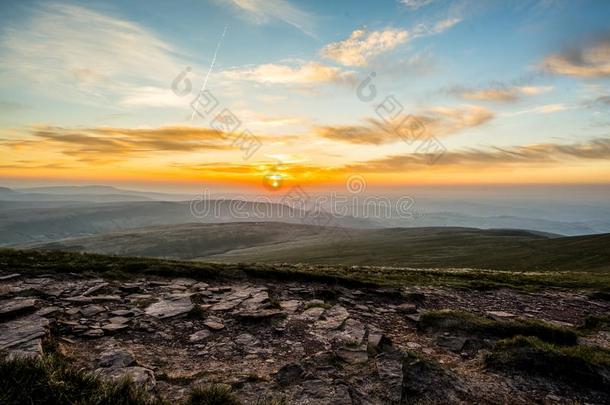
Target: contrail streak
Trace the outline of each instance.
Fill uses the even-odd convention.
[[[199,98],[205,89],[206,87],[209,76],[215,64],[218,52],[222,42],[223,38],[224,38],[228,28],[228,26],[225,26],[222,34],[218,43],[217,44],[215,51],[213,55],[212,61],[207,72],[203,83],[199,93],[198,94],[197,98],[200,99]],[[193,119],[195,114],[195,110],[194,108],[191,117],[191,122]]]

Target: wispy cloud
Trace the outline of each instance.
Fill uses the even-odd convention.
[[[120,128],[110,127],[76,128],[52,126],[39,126],[31,129],[28,137],[24,139],[2,141],[0,145],[15,150],[19,150],[21,154],[43,150],[52,150],[64,155],[72,157],[84,162],[108,162],[140,156],[146,156],[151,153],[160,152],[189,152],[193,151],[234,149],[221,132],[214,129],[176,126],[151,129]]]
[[[579,143],[565,144],[551,143],[537,144],[504,148],[493,147],[482,149],[473,148],[461,151],[446,152],[441,159],[436,162],[436,166],[471,166],[492,167],[529,164],[552,164],[565,162],[569,160],[604,160],[610,158],[610,138],[598,138]],[[423,154],[414,154],[390,156],[384,158],[348,165],[346,169],[362,172],[394,172],[408,170],[415,170],[425,167],[429,167],[427,157]]]
[[[514,102],[524,97],[522,96],[533,96],[548,92],[552,90],[554,86],[510,86],[499,84],[494,86],[485,88],[470,88],[458,86],[451,88],[448,92],[467,100],[469,100],[503,102]]]
[[[380,55],[390,51],[407,42],[417,37],[439,34],[450,28],[461,21],[459,18],[450,18],[436,22],[432,27],[423,24],[419,24],[412,30],[397,29],[391,28],[375,31],[368,31],[364,29],[358,29],[353,31],[347,39],[340,41],[331,43],[322,48],[320,53],[323,57],[341,64],[345,66],[366,66],[373,60]]]
[[[242,13],[242,16],[247,20],[257,24],[264,24],[275,19],[277,19],[295,27],[310,36],[315,36],[314,31],[314,19],[313,15],[298,8],[286,0],[228,0],[229,3]]]
[[[353,72],[311,61],[301,61],[294,63],[274,63],[228,69],[220,73],[226,78],[232,80],[244,80],[267,84],[294,85],[308,85],[324,83],[333,83],[350,82],[354,80],[355,76]]]
[[[592,105],[601,105],[605,106],[610,107],[610,95],[606,95],[604,96],[600,96],[595,99],[588,104]]]
[[[133,84],[139,83],[150,91],[152,87],[167,89],[167,82],[182,68],[172,55],[176,51],[172,46],[138,24],[76,5],[60,4],[51,4],[40,7],[24,25],[5,27],[0,45],[1,67],[12,74],[26,76],[39,91],[49,90],[50,94],[61,94],[62,98],[75,95],[113,102],[125,98],[125,103],[132,103],[141,93],[143,89]],[[159,104],[159,97],[153,97],[153,103]],[[66,94],[66,90],[72,90],[72,94]]]
[[[423,7],[427,6],[433,3],[436,0],[400,0],[400,3],[404,4],[406,7],[412,10],[416,10]]]
[[[447,108],[439,107],[431,109],[416,116],[417,120],[423,123],[425,133],[421,135],[441,137],[447,136],[469,128],[473,128],[484,124],[493,118],[494,114],[489,110],[476,106],[470,106],[463,108]],[[399,128],[406,116],[401,116],[393,122],[386,122],[376,119],[368,119],[365,125],[323,126],[316,129],[318,135],[328,139],[356,144],[371,144],[375,145],[391,143],[402,141],[401,134]]]
[[[395,48],[400,44],[406,42],[409,37],[409,33],[405,30],[392,29],[388,29],[381,31],[369,31],[360,29],[352,32],[350,36],[345,40],[328,44],[321,51],[322,56],[346,66],[364,66],[368,64],[370,60],[383,53],[391,50]]]
[[[549,104],[537,106],[529,109],[513,112],[504,113],[503,116],[517,116],[525,114],[548,114],[562,111],[567,110],[574,108],[575,107],[570,106],[560,103],[553,104]]]
[[[475,148],[445,152],[442,158],[436,161],[434,170],[480,170],[485,168],[542,167],[550,167],[571,162],[580,162],[606,160],[610,158],[610,138],[596,138],[581,142],[571,143],[547,143],[524,145],[502,148],[497,147]],[[330,176],[356,172],[361,174],[414,172],[430,170],[429,157],[424,153],[410,153],[402,155],[393,155],[365,161],[348,163],[342,165],[328,166],[313,164],[301,161],[283,162],[279,168],[277,162],[266,164],[261,162],[254,165],[228,162],[212,164],[181,164],[181,168],[214,174],[246,176],[256,176],[267,172],[271,169],[278,169],[288,178],[304,178],[304,174]]]
[[[542,67],[549,72],[556,74],[587,78],[604,77],[610,77],[610,33],[593,40],[589,43],[567,49],[559,53],[548,56],[542,62]]]

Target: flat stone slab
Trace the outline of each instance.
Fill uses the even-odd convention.
[[[80,312],[83,316],[88,317],[90,317],[105,311],[105,308],[102,306],[94,304],[91,304],[80,308]]]
[[[96,372],[100,375],[114,381],[119,381],[124,379],[127,377],[137,385],[148,390],[152,390],[156,384],[154,373],[149,369],[138,366],[132,366],[128,367],[122,367],[116,368],[114,367],[97,369]]]
[[[103,283],[100,283],[91,287],[84,292],[83,291],[82,296],[86,296],[98,291],[108,286],[110,284],[106,282],[101,282]]]
[[[152,304],[146,308],[145,312],[147,315],[162,319],[185,314],[193,309],[193,305],[189,297],[185,297],[183,298],[162,300]]]
[[[262,303],[268,300],[269,298],[265,288],[245,287],[234,287],[230,289],[232,292],[226,296],[218,303],[213,305],[210,309],[212,311],[229,311],[234,309],[244,303],[244,306],[253,308],[257,308]],[[218,288],[219,292],[222,291],[221,288]],[[213,289],[209,289],[210,291],[214,291]]]
[[[297,310],[301,303],[301,301],[297,300],[287,300],[285,301],[281,301],[279,304],[282,310],[287,311],[285,312],[293,313]]]
[[[117,317],[112,317],[108,319],[109,322],[113,324],[124,324],[128,323],[130,319],[125,317],[119,316],[115,316]]]
[[[486,314],[496,319],[509,319],[514,318],[517,316],[515,314],[503,311],[487,311]]]
[[[280,310],[268,309],[262,309],[264,310],[250,311],[242,311],[236,315],[239,319],[246,320],[258,320],[267,319],[275,317],[285,316],[284,312]]]
[[[314,308],[309,308],[304,311],[300,314],[293,317],[293,319],[299,320],[310,321],[316,321],[321,317],[325,310],[324,308],[320,307],[312,307]]]
[[[35,356],[41,353],[41,339],[48,332],[49,321],[45,318],[35,315],[31,315],[0,324],[0,350],[7,350],[10,355],[13,351],[27,356],[31,355]]]
[[[102,352],[99,356],[99,365],[102,367],[125,367],[133,365],[135,362],[135,358],[132,352],[129,350],[117,347],[109,347]]]
[[[204,325],[209,328],[213,330],[220,330],[224,329],[225,325],[219,320],[215,318],[209,318],[204,321]]]
[[[243,299],[239,298],[238,299],[226,300],[224,300],[218,303],[213,305],[210,309],[212,311],[229,311],[236,308],[236,307],[240,305],[243,300]]]
[[[366,363],[368,360],[368,354],[367,349],[365,345],[358,347],[342,347],[336,350],[336,354],[340,359],[349,364],[355,364]]]
[[[337,329],[342,326],[345,321],[349,316],[349,312],[342,306],[336,305],[327,310],[324,314],[324,319],[320,320],[315,323],[315,327],[321,329]]]
[[[12,317],[23,313],[32,312],[36,310],[36,299],[14,299],[0,302],[0,319]]]
[[[129,326],[125,324],[111,323],[109,324],[104,325],[101,327],[105,332],[112,333],[117,332],[125,329]]]
[[[210,336],[210,332],[207,330],[203,329],[194,333],[189,336],[189,342],[194,343],[196,343],[206,339],[206,338]]]
[[[345,344],[361,344],[364,338],[366,331],[365,327],[360,321],[349,318],[345,322],[344,328],[337,335],[338,340]]]
[[[406,303],[399,305],[396,309],[400,312],[406,314],[413,314],[417,313],[417,306],[413,304],[407,303]]]

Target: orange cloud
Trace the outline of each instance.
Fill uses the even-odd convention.
[[[370,60],[382,53],[389,51],[395,48],[400,44],[406,42],[409,37],[409,33],[405,30],[389,29],[381,31],[372,31],[370,32],[360,29],[352,32],[350,36],[345,40],[328,44],[321,51],[322,56],[346,66],[366,66]]]
[[[517,146],[510,148],[469,149],[461,151],[452,151],[444,153],[441,159],[435,161],[435,166],[484,167],[496,167],[515,165],[552,164],[580,160],[605,160],[610,159],[610,138],[599,138],[580,143],[566,144],[556,144],[552,143]],[[344,168],[360,172],[397,172],[422,169],[431,167],[425,153],[411,153],[413,154],[390,156],[385,158],[348,165]]]
[[[466,100],[486,101],[501,102],[513,102],[518,100],[525,96],[531,96],[541,94],[552,90],[553,86],[509,86],[501,84],[493,87],[474,89],[476,88],[455,87],[450,89],[449,93],[454,94]]]
[[[325,83],[332,83],[351,82],[355,80],[355,76],[353,72],[341,70],[341,68],[329,66],[318,62],[309,61],[292,64],[264,64],[255,66],[230,69],[223,71],[222,75],[228,79],[233,80],[239,80],[252,81],[265,84],[298,85],[305,85]]]
[[[208,128],[182,127],[177,126],[152,129],[139,129],[106,127],[90,128],[69,128],[53,126],[43,126],[30,129],[30,139],[4,141],[2,145],[16,150],[31,149],[44,150],[49,149],[56,150],[65,155],[77,158],[82,161],[99,162],[103,161],[108,162],[151,153],[173,151],[179,152],[236,149],[223,135],[220,131]]]
[[[610,77],[610,33],[603,37],[597,38],[589,44],[584,45],[579,48],[572,48],[556,54],[550,55],[542,61],[542,67],[549,72],[560,75],[564,75],[588,78],[603,77]]]
[[[415,116],[402,115],[390,122],[377,119],[368,119],[366,124],[362,125],[334,126],[325,126],[317,128],[316,132],[320,136],[329,139],[356,144],[371,144],[378,145],[403,141],[401,128],[410,123],[416,122],[421,128],[421,136],[432,137],[444,137],[466,129],[483,125],[495,116],[492,112],[484,108],[476,106],[469,106],[465,108],[449,108],[437,107]]]

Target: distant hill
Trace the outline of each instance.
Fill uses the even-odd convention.
[[[295,224],[251,222],[253,223],[193,224],[155,227],[118,232],[93,237],[68,239],[52,243],[33,245],[36,249],[78,251],[129,256],[140,256],[227,262],[260,262],[275,263],[288,262],[297,263],[393,266],[424,268],[479,268],[513,270],[589,270],[610,268],[610,234],[568,237],[521,230],[485,230],[470,228],[437,227],[427,228],[341,229]]]
[[[14,189],[13,191],[20,194],[34,194],[39,196],[42,194],[44,198],[61,198],[64,200],[70,200],[74,201],[75,195],[78,199],[76,201],[84,200],[103,201],[106,196],[114,196],[112,201],[130,201],[147,200],[170,201],[181,201],[190,199],[192,197],[187,194],[175,194],[122,189],[111,186],[101,185],[86,185],[84,186],[60,186],[38,187]]]
[[[289,222],[298,224],[309,220],[304,212],[295,211],[284,205],[271,203],[238,201],[237,208],[234,200],[213,200],[208,202],[214,209],[198,217],[192,215],[189,202],[150,201],[106,203],[52,202],[20,202],[0,201],[0,246],[11,246],[20,244],[52,241],[72,237],[96,235],[110,232],[151,226],[180,224],[196,222],[205,223],[276,221]],[[325,213],[319,223],[331,223],[345,227],[376,227],[371,221],[346,216],[333,218]]]
[[[105,185],[88,185],[84,186],[56,186],[12,189],[0,186],[0,233],[0,247],[29,242],[57,240],[61,238],[83,236],[147,226],[181,224],[195,221],[188,211],[188,203],[194,195],[129,190]],[[406,216],[395,209],[400,196],[364,196],[344,206],[334,206],[335,211],[345,215],[336,222],[342,226],[378,228],[413,227],[465,227],[485,229],[499,228],[528,229],[565,235],[584,235],[610,232],[610,206],[603,200],[586,200],[578,201],[558,199],[554,200],[482,198],[478,196],[460,197],[445,195],[430,196],[425,194],[420,195],[413,190],[405,190],[405,195],[411,195],[414,202]],[[260,204],[280,202],[282,195],[216,195],[212,197],[217,200],[234,198],[237,203],[244,200],[259,200],[259,204],[251,207],[262,207]],[[302,222],[280,215],[259,217],[254,220],[278,221],[296,223]],[[205,218],[196,222],[233,222],[251,219],[226,217],[219,219]],[[334,201],[329,194],[310,194],[311,199],[321,198],[317,201]],[[321,208],[330,209],[330,205],[321,204]],[[82,220],[74,219],[75,215],[81,216]],[[378,197],[381,203],[372,203]]]
[[[0,187],[0,201],[54,201],[111,202],[150,201],[150,200],[161,201],[178,201],[190,199],[190,195],[149,192],[121,189],[110,186],[96,185],[89,186],[54,186],[13,189],[5,187]]]
[[[100,202],[137,201],[144,201],[152,199],[144,193],[140,194],[128,192],[122,193],[123,190],[114,189],[110,187],[106,188],[104,192],[93,193],[91,189],[79,189],[78,187],[70,188],[55,188],[51,187],[47,188],[18,190],[2,187],[0,190],[0,201],[77,201]],[[65,189],[62,193],[61,189]]]

